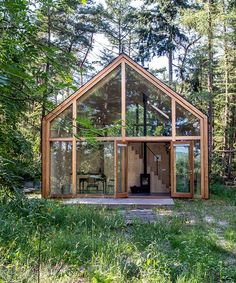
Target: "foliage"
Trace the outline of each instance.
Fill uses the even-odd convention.
[[[41,119],[55,104],[73,91],[77,76],[86,63],[86,58],[83,54],[90,46],[90,39],[96,28],[97,8],[93,6],[92,1],[68,1],[27,1],[23,0],[17,1],[10,1],[0,0],[0,93],[0,155],[5,165],[1,161],[1,171],[5,172],[3,177],[17,175],[19,180],[40,178],[41,163],[40,146]],[[1,178],[1,185],[13,186],[5,179]],[[73,17],[74,13],[78,15]]]
[[[135,36],[136,38],[135,28],[137,24],[137,19],[135,13],[135,8],[131,4],[132,1],[128,0],[122,0],[118,1],[110,0],[106,0],[104,4],[102,16],[103,20],[101,24],[101,31],[106,37],[109,41],[110,45],[110,49],[104,46],[104,54],[102,57],[103,59],[105,55],[109,55],[110,51],[112,51],[116,54],[121,54],[119,53],[125,52],[130,55],[136,53],[132,52],[136,49],[135,44]],[[109,57],[111,60],[111,53]]]
[[[122,121],[118,121],[114,122],[114,125],[110,125],[109,127],[103,127],[99,128],[94,126],[92,119],[79,117],[77,119],[78,134],[76,134],[77,139],[85,138],[86,142],[92,146],[96,146],[97,144],[97,137],[108,137],[119,136],[122,128]]]
[[[133,58],[140,62],[147,63],[154,57],[167,56],[169,60],[169,83],[192,103],[207,113],[210,105],[212,106],[210,116],[213,128],[211,164],[211,177],[220,176],[222,180],[235,178],[236,167],[235,156],[236,135],[235,86],[236,38],[235,1],[174,1],[146,0],[138,9],[129,1],[105,1],[104,5],[98,5],[92,1],[68,0],[36,0],[32,1],[24,0],[12,1],[0,0],[0,128],[1,186],[16,187],[16,181],[40,178],[41,164],[41,120],[44,115],[90,78],[95,71],[94,65],[88,55],[96,44],[95,35],[102,34],[108,39],[111,48],[105,46],[98,63],[105,65],[121,51],[125,51]],[[93,129],[93,135],[104,136],[114,136],[121,130],[121,120],[111,128]],[[81,130],[90,142],[94,141],[91,132],[93,126],[86,121],[81,121]],[[150,70],[167,81],[165,69]],[[208,78],[212,78],[211,92]],[[158,128],[157,132],[163,132],[163,128]],[[209,51],[209,39],[212,45]],[[208,25],[211,17],[211,26]]]

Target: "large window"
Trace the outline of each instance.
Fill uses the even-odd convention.
[[[114,176],[114,142],[103,142],[99,143],[95,146],[92,146],[85,142],[77,142],[77,193],[86,194],[114,194],[114,187],[115,183]]]
[[[126,64],[126,136],[171,136],[171,98],[164,93],[159,89],[153,85],[136,71]]]
[[[94,127],[98,129],[107,129],[107,131],[99,132],[95,135],[108,136],[121,136],[121,127],[113,127],[121,124],[121,66],[119,66],[100,81],[90,90],[80,98],[77,101],[77,116],[79,120],[78,129],[78,134],[83,136],[83,126],[89,124],[86,122],[91,122]]]
[[[176,104],[176,135],[179,136],[200,136],[200,123],[199,119],[190,112],[177,103]]]
[[[72,114],[72,105],[65,110],[61,113],[54,119],[52,121],[50,124],[50,137],[53,138],[57,138],[72,137]]]
[[[51,195],[56,194],[71,194],[72,192],[72,143],[70,142],[66,142],[54,141],[56,142],[51,142],[50,153],[51,151],[50,173],[50,179]]]

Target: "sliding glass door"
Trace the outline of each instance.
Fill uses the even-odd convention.
[[[194,182],[193,177],[194,179],[193,172],[193,144],[191,141],[182,142],[172,142],[171,159],[171,197],[178,197],[193,198],[193,188]]]

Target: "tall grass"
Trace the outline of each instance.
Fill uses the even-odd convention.
[[[213,201],[206,202],[200,201],[178,201],[169,216],[159,217],[155,223],[144,223],[136,221],[130,225],[126,223],[117,210],[111,210],[86,206],[65,206],[59,202],[42,200],[29,200],[21,196],[0,201],[0,282],[37,282],[39,262],[39,243],[41,234],[41,241],[40,278],[41,282],[166,282],[236,282],[235,258],[236,250],[236,212],[235,207],[227,204],[221,207]],[[221,231],[221,235],[228,246],[222,246],[219,242],[217,220],[227,220],[227,227]],[[207,215],[215,219],[214,223],[208,223],[203,219]],[[195,220],[192,224],[190,220]],[[218,213],[222,214],[219,218]]]

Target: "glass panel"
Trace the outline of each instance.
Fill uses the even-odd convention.
[[[201,158],[200,145],[200,141],[195,141],[194,144],[194,152],[193,150],[194,158],[194,194],[197,195],[201,195]]]
[[[121,132],[121,126],[116,130],[112,128],[114,132],[111,133],[111,126],[115,125],[120,124],[121,118],[121,66],[119,66],[104,78],[94,87],[81,97],[77,102],[77,115],[78,119],[82,121],[87,120],[91,121],[94,127],[100,129],[109,129],[109,132],[101,133],[99,135],[106,136],[120,136]],[[78,126],[78,134],[83,136],[82,126]]]
[[[99,143],[95,146],[92,146],[85,142],[77,142],[77,193],[86,194],[114,194],[114,188],[115,184],[114,175],[114,142],[103,142]]]
[[[180,144],[178,145],[174,145],[175,153],[175,164],[176,184],[176,192],[179,193],[190,193],[190,160],[189,156],[190,152],[190,146],[187,144]]]
[[[50,180],[51,194],[68,194],[72,193],[72,143],[70,142],[51,142],[51,146],[50,148],[51,152],[50,173]]]
[[[145,126],[146,128],[146,136],[171,136],[171,98],[156,87],[134,70],[130,66],[126,65],[126,127],[127,136],[145,136]],[[146,116],[145,113],[145,107],[146,109]],[[145,115],[146,117],[146,124],[145,121]]]
[[[176,135],[179,136],[200,136],[200,120],[195,116],[187,110],[181,106],[177,103],[176,104]]]
[[[53,138],[58,138],[71,137],[73,136],[72,127],[72,105],[66,109],[55,118],[50,124],[50,137]]]
[[[118,180],[118,193],[123,193],[127,191],[126,188],[126,175],[125,171],[126,161],[125,159],[126,155],[127,145],[125,144],[118,144],[118,157],[117,155],[118,161],[118,166],[117,170]]]

